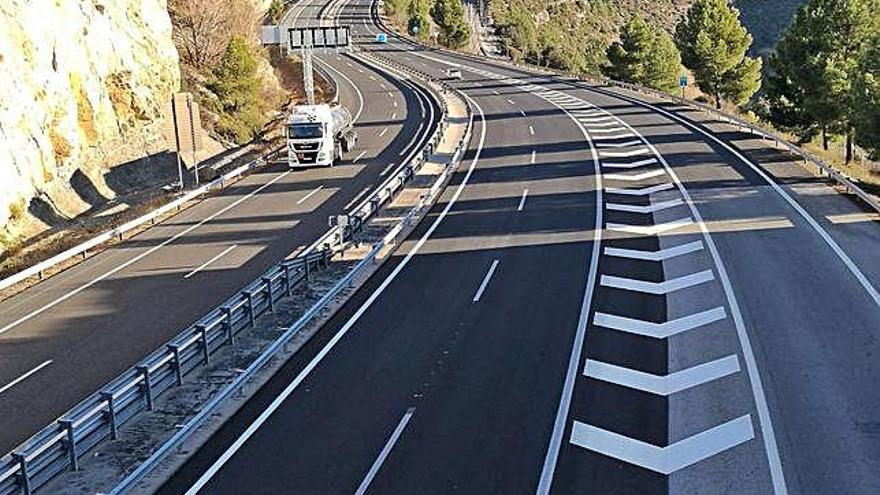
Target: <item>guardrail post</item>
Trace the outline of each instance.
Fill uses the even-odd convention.
[[[177,344],[169,344],[165,347],[172,353],[173,358],[172,365],[174,367],[175,377],[175,381],[177,386],[182,386],[182,374],[180,354],[180,346]]]
[[[306,256],[304,260],[305,276],[307,283],[310,279],[311,273],[309,256]],[[290,287],[290,279],[288,273],[288,296],[292,295],[291,294]],[[287,269],[289,273],[289,265],[286,265]]]
[[[76,447],[73,423],[73,421],[69,419],[64,419],[58,421],[66,431],[66,439],[63,441],[67,449],[70,464],[73,471],[78,471],[78,461],[76,451]]]
[[[10,455],[17,461],[19,465],[20,474],[19,478],[23,495],[31,495],[32,492],[30,484],[30,479],[27,460],[27,457],[24,453],[14,452]]]
[[[136,368],[143,378],[143,382],[141,386],[144,391],[146,407],[148,411],[152,411],[154,406],[153,401],[151,382],[150,378],[149,367],[145,365],[138,365]]]
[[[116,418],[115,399],[112,391],[105,391],[100,392],[101,398],[107,402],[107,411],[105,411],[105,416],[107,417],[110,428],[111,439],[115,441],[118,437],[118,431]]]
[[[265,276],[261,278],[266,285],[266,292],[268,299],[269,308],[270,312],[274,313],[275,311],[274,302],[271,284],[271,277]]]
[[[209,353],[207,333],[207,327],[201,324],[197,324],[196,328],[199,333],[201,342],[200,345],[202,347],[203,355],[203,360],[205,364],[209,364]]]
[[[252,292],[248,291],[246,294],[248,305],[248,309],[250,326],[255,326],[255,320],[254,301]]]
[[[234,333],[233,322],[232,309],[228,306],[224,306],[223,311],[225,315],[225,324],[227,332],[227,339],[230,346],[234,344]]]

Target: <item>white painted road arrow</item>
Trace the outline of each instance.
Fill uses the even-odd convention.
[[[605,188],[606,193],[613,194],[618,194],[632,196],[643,196],[674,188],[672,183],[664,183],[658,185],[637,189],[614,188],[608,187]]]
[[[620,211],[644,214],[652,213],[684,204],[680,198],[643,206],[613,203],[606,203],[606,209],[616,211]]]
[[[599,312],[595,312],[593,320],[594,325],[611,329],[654,338],[667,338],[674,335],[701,327],[726,318],[726,312],[721,306],[698,313],[682,317],[662,323],[658,323]]]
[[[612,173],[604,174],[604,177],[609,180],[634,181],[640,181],[661,176],[666,174],[665,170],[659,169],[661,170],[654,170],[645,172],[624,174]]]
[[[653,282],[637,279],[604,275],[601,278],[600,283],[602,286],[657,295],[664,295],[679,290],[688,288],[714,280],[714,276],[711,270],[707,270],[660,282]]]
[[[635,150],[623,152],[600,151],[600,156],[606,158],[616,158],[623,157],[623,158],[650,154],[650,150],[647,148],[640,148]],[[598,130],[593,131],[589,131],[594,133],[601,132]]]
[[[647,159],[640,160],[630,163],[625,163],[603,162],[603,166],[608,168],[629,169],[635,168],[657,163],[656,158],[649,158]]]
[[[745,415],[674,443],[666,447],[660,447],[590,425],[574,421],[570,442],[574,445],[660,473],[667,475],[741,444],[754,438],[754,432],[750,415]]]
[[[606,223],[607,230],[646,236],[657,235],[681,228],[687,226],[692,225],[693,221],[689,218],[683,218],[678,220],[647,226],[612,223]]]
[[[667,396],[680,391],[713,381],[740,371],[737,355],[730,355],[716,360],[698,365],[663,376],[652,374],[591,359],[587,359],[583,372],[584,376],[627,387],[663,396]]]
[[[692,242],[660,250],[656,251],[648,251],[620,248],[606,247],[604,251],[604,255],[649,261],[664,261],[671,258],[698,251],[703,250],[703,244],[701,240]]]

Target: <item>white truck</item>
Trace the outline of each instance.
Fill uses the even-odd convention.
[[[285,127],[285,133],[288,149],[288,167],[331,166],[341,159],[343,154],[353,149],[356,143],[357,135],[353,127],[353,120],[348,110],[337,104],[319,104],[315,105],[298,105],[294,107]]]

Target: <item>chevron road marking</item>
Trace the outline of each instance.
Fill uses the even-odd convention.
[[[618,158],[623,157],[623,158],[650,154],[649,148],[640,148],[635,150],[629,151],[623,151],[619,152],[615,151],[600,151],[600,156],[604,158]]]
[[[725,357],[662,376],[644,372],[599,361],[587,359],[583,372],[584,376],[626,387],[651,393],[657,395],[666,396],[731,375],[740,371],[737,355],[730,355]]]
[[[604,177],[609,180],[634,181],[640,181],[662,176],[666,174],[665,170],[659,169],[646,172],[626,174],[620,174],[614,173],[604,174]]]
[[[597,146],[599,148],[621,148],[639,145],[642,143],[640,140],[632,140],[623,142],[615,143],[598,143]]]
[[[647,226],[612,223],[606,223],[606,229],[608,230],[646,236],[658,235],[664,233],[686,226],[692,225],[693,221],[689,218],[684,218],[676,220]]]
[[[723,307],[717,307],[702,312],[682,317],[662,323],[657,323],[598,312],[594,313],[593,324],[599,326],[619,331],[655,338],[666,338],[707,325],[726,318],[726,313]]]
[[[643,166],[657,163],[657,158],[649,158],[630,163],[610,162],[604,162],[603,166],[610,168],[627,169],[637,168]]]
[[[588,127],[588,130],[596,130],[592,128],[602,128],[609,127],[618,126],[621,124],[615,120],[603,121],[599,119],[578,119]],[[593,122],[587,122],[587,120],[593,120]]]
[[[612,135],[608,135],[594,136],[593,139],[595,141],[600,141],[613,140],[629,138],[636,137],[631,133],[627,132],[625,133]]]
[[[663,474],[667,475],[741,444],[754,438],[754,432],[750,415],[747,414],[677,442],[666,447],[660,447],[590,425],[574,421],[570,442],[574,445]]]
[[[622,132],[628,130],[624,127],[615,127],[607,129],[589,129],[590,134],[606,134],[617,133]]]
[[[696,273],[675,278],[661,282],[653,282],[637,279],[607,275],[603,275],[600,280],[600,285],[613,288],[657,295],[664,295],[676,291],[696,286],[714,280],[714,275],[711,270],[705,270]]]
[[[577,116],[577,119],[582,123],[586,125],[592,125],[606,122],[611,123],[619,124],[613,117],[609,116],[595,117]],[[576,110],[575,112],[576,116],[577,114]]]
[[[703,244],[701,240],[688,243],[656,251],[646,251],[620,248],[606,247],[604,251],[605,255],[610,256],[650,261],[662,261],[687,254],[699,251],[703,249]]]
[[[627,189],[606,187],[605,189],[606,193],[633,196],[645,196],[673,188],[673,184],[669,183],[664,183],[658,185],[637,189]]]
[[[606,203],[606,209],[614,211],[620,211],[645,214],[653,213],[659,211],[681,205],[683,205],[683,201],[680,198],[667,201],[661,202],[645,206],[611,203]]]

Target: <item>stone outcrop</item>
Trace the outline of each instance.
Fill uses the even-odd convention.
[[[103,177],[113,166],[168,149],[161,131],[164,107],[180,84],[178,57],[171,35],[172,29],[165,0],[1,0],[0,5],[0,175],[0,246],[44,228],[27,213],[40,207],[61,218],[69,218],[90,208],[90,195],[111,199],[115,194]]]

